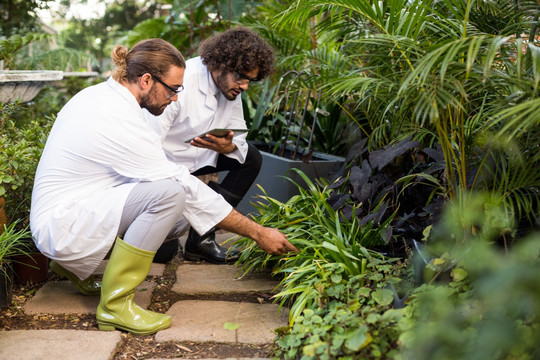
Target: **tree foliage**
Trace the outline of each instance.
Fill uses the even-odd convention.
[[[0,37],[7,37],[18,34],[19,35],[23,35],[30,32],[36,32],[40,30],[40,23],[36,15],[36,9],[47,9],[49,4],[47,4],[54,0],[3,0],[0,4]]]

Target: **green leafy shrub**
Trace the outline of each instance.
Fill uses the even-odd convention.
[[[54,120],[50,118],[46,118],[39,121],[34,120],[23,127],[17,127],[10,117],[20,104],[6,104],[1,108],[2,126],[0,137],[0,147],[2,151],[0,155],[0,196],[4,196],[6,201],[5,207],[9,223],[18,220],[20,226],[28,226],[32,191],[36,169],[47,137]]]
[[[509,232],[512,222],[501,201],[490,195],[477,195],[470,198],[462,198],[447,209],[437,231],[432,234],[432,252],[442,254],[439,258],[451,259],[450,282],[436,281],[419,287],[410,299],[407,317],[400,321],[402,350],[401,359],[536,359],[540,357],[539,343],[540,339],[540,284],[537,277],[540,272],[540,236],[537,234],[506,247],[497,240]]]

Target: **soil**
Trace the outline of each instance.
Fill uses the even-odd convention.
[[[145,336],[134,335],[122,332],[122,340],[112,360],[127,360],[159,358],[188,358],[192,359],[211,358],[270,358],[274,349],[273,345],[258,345],[182,342],[156,342],[153,335]],[[30,315],[24,314],[23,306],[46,282],[38,283],[14,284],[12,304],[9,308],[0,309],[0,331],[39,329],[70,329],[92,331],[99,331],[94,314],[48,314]],[[197,299],[260,303],[261,301],[270,302],[271,294],[220,295],[212,296],[182,296],[170,290],[176,280],[176,268],[183,260],[175,257],[166,267],[163,276],[155,276],[148,279],[157,283],[149,309],[156,312],[165,313],[176,301]],[[57,275],[50,273],[47,282],[60,280]]]

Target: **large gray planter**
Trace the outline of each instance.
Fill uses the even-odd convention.
[[[33,99],[39,92],[46,82],[62,80],[63,76],[63,71],[41,70],[0,70],[0,103],[8,103],[20,99],[21,102],[27,102]]]
[[[257,213],[252,203],[265,202],[263,199],[256,197],[264,194],[255,184],[259,184],[269,196],[281,202],[286,202],[293,196],[299,193],[298,188],[288,180],[284,178],[285,176],[292,179],[303,187],[305,183],[302,179],[295,171],[290,170],[294,168],[298,169],[305,173],[312,181],[317,178],[329,178],[333,172],[340,168],[344,162],[344,158],[322,153],[314,153],[311,161],[307,164],[300,160],[293,160],[264,151],[258,146],[261,151],[263,161],[261,170],[252,187],[237,207],[237,210],[244,214]]]

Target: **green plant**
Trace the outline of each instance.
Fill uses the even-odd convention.
[[[16,69],[21,70],[32,69],[63,70],[67,69],[74,70],[84,69],[86,64],[89,60],[88,55],[81,51],[67,48],[50,49],[47,42],[52,36],[46,33],[29,33],[22,35],[13,35],[7,38],[0,38],[0,61],[3,61],[4,68],[12,70]],[[30,44],[33,46],[31,51],[27,48]]]
[[[391,216],[381,223],[374,219],[367,221],[361,226],[358,218],[347,219],[334,210],[327,202],[330,191],[326,188],[322,190],[311,181],[301,171],[294,169],[306,183],[307,190],[296,183],[300,193],[284,204],[267,196],[263,198],[268,202],[258,207],[260,214],[254,219],[262,225],[279,228],[300,252],[286,257],[280,257],[267,254],[258,248],[250,239],[244,238],[237,240],[234,245],[243,249],[239,262],[242,266],[242,271],[246,272],[270,268],[274,275],[281,277],[280,291],[274,296],[281,306],[290,305],[289,317],[291,325],[305,308],[314,308],[318,305],[326,283],[331,276],[339,276],[344,279],[364,274],[367,268],[376,267],[383,267],[395,261],[367,248],[368,247],[386,243],[386,228],[391,220]]]
[[[0,136],[0,146],[2,150],[0,154],[0,196],[4,196],[6,201],[5,207],[8,218],[8,223],[18,221],[18,226],[27,226],[29,221],[30,204],[35,172],[49,131],[54,119],[49,118],[39,121],[33,121],[21,128],[17,127],[11,118],[13,116],[12,111],[16,111],[12,105],[3,105],[1,115],[3,127]],[[4,108],[10,111],[3,112]]]
[[[308,149],[335,155],[344,155],[346,138],[344,134],[346,128],[344,120],[341,115],[342,111],[340,102],[326,101],[317,77],[304,72],[290,71],[282,75],[277,85],[271,87],[269,79],[266,80],[257,100],[257,105],[252,116],[247,116],[247,122],[250,129],[249,139],[278,145],[283,144],[292,144],[299,149],[301,153],[308,154]]]
[[[39,30],[41,23],[39,19],[36,15],[36,10],[41,9],[46,9],[53,0],[4,0],[0,9],[0,18],[2,18],[2,22],[0,24],[0,33],[3,36],[10,36],[16,34],[24,34],[30,32]]]
[[[157,18],[144,20],[132,28],[127,34],[127,43],[132,45],[141,40],[152,37],[160,37],[172,43],[188,58],[195,56],[199,43],[216,32],[220,32],[225,30],[245,12],[249,9],[248,1],[240,0],[233,1],[229,0],[191,0],[187,1],[167,0],[171,7],[168,15]]]
[[[18,255],[28,255],[31,250],[29,243],[25,240],[32,237],[28,225],[17,231],[18,224],[18,220],[9,225],[4,227],[4,231],[0,235],[0,271],[2,274],[7,275],[7,267],[8,267],[12,257]]]
[[[28,33],[24,35],[13,35],[7,38],[0,38],[0,61],[4,61],[4,67],[9,68],[15,65],[14,63],[14,56],[16,52],[32,42],[45,39],[51,35],[48,34]]]
[[[409,299],[406,316],[398,323],[402,333],[400,340],[402,351],[400,359],[534,359],[540,356],[538,345],[540,330],[540,287],[536,277],[540,269],[540,237],[537,233],[512,246],[502,247],[500,239],[511,230],[512,219],[496,199],[491,196],[476,196],[454,202],[446,209],[438,231],[432,231],[431,250],[442,258],[451,260],[450,281],[438,281],[418,287]]]
[[[540,5],[534,1],[460,1],[452,0],[433,1],[309,0],[292,4],[278,19],[279,29],[311,22],[319,46],[339,49],[344,59],[326,82],[325,95],[349,100],[343,107],[369,140],[369,148],[381,147],[411,135],[424,145],[442,147],[446,169],[446,181],[442,183],[449,197],[458,197],[472,189],[495,191],[507,195],[506,206],[516,214],[531,218],[539,201],[538,190],[540,180],[536,170],[539,160],[537,144],[538,128],[539,53],[536,35]],[[324,76],[320,61],[311,54],[301,54],[302,65]],[[521,153],[522,166],[513,166],[511,154]],[[503,162],[491,162],[492,155],[503,157]],[[496,144],[493,139],[504,140]],[[530,131],[523,131],[522,124]],[[499,145],[506,142],[505,149]]]
[[[327,280],[324,290],[320,290],[322,296],[318,307],[311,309],[305,309],[289,330],[280,336],[277,342],[278,348],[274,354],[283,359],[335,359],[370,358],[389,358],[396,353],[397,340],[400,333],[397,323],[405,316],[405,309],[390,309],[394,299],[392,291],[386,288],[391,283],[397,281],[391,273],[389,267],[375,266],[362,275],[356,275],[346,279],[341,277],[339,272],[335,272]]]
[[[362,356],[380,357],[394,352],[399,334],[397,323],[403,316],[404,311],[389,309],[397,295],[391,284],[398,283],[402,267],[396,259],[387,258],[368,248],[386,242],[387,227],[393,216],[380,223],[375,218],[367,219],[361,226],[357,217],[353,216],[349,219],[333,209],[328,202],[330,191],[327,185],[322,189],[309,180],[301,171],[295,170],[306,183],[306,189],[296,184],[301,193],[283,204],[265,195],[265,203],[258,204],[259,213],[254,220],[266,226],[277,227],[287,235],[289,241],[299,249],[299,253],[283,257],[268,255],[256,247],[252,241],[246,238],[237,240],[234,246],[240,246],[243,250],[239,262],[245,272],[257,269],[271,268],[273,274],[282,279],[273,298],[280,303],[280,308],[288,305],[290,327],[282,330],[278,337],[276,355],[281,359],[347,359]]]

